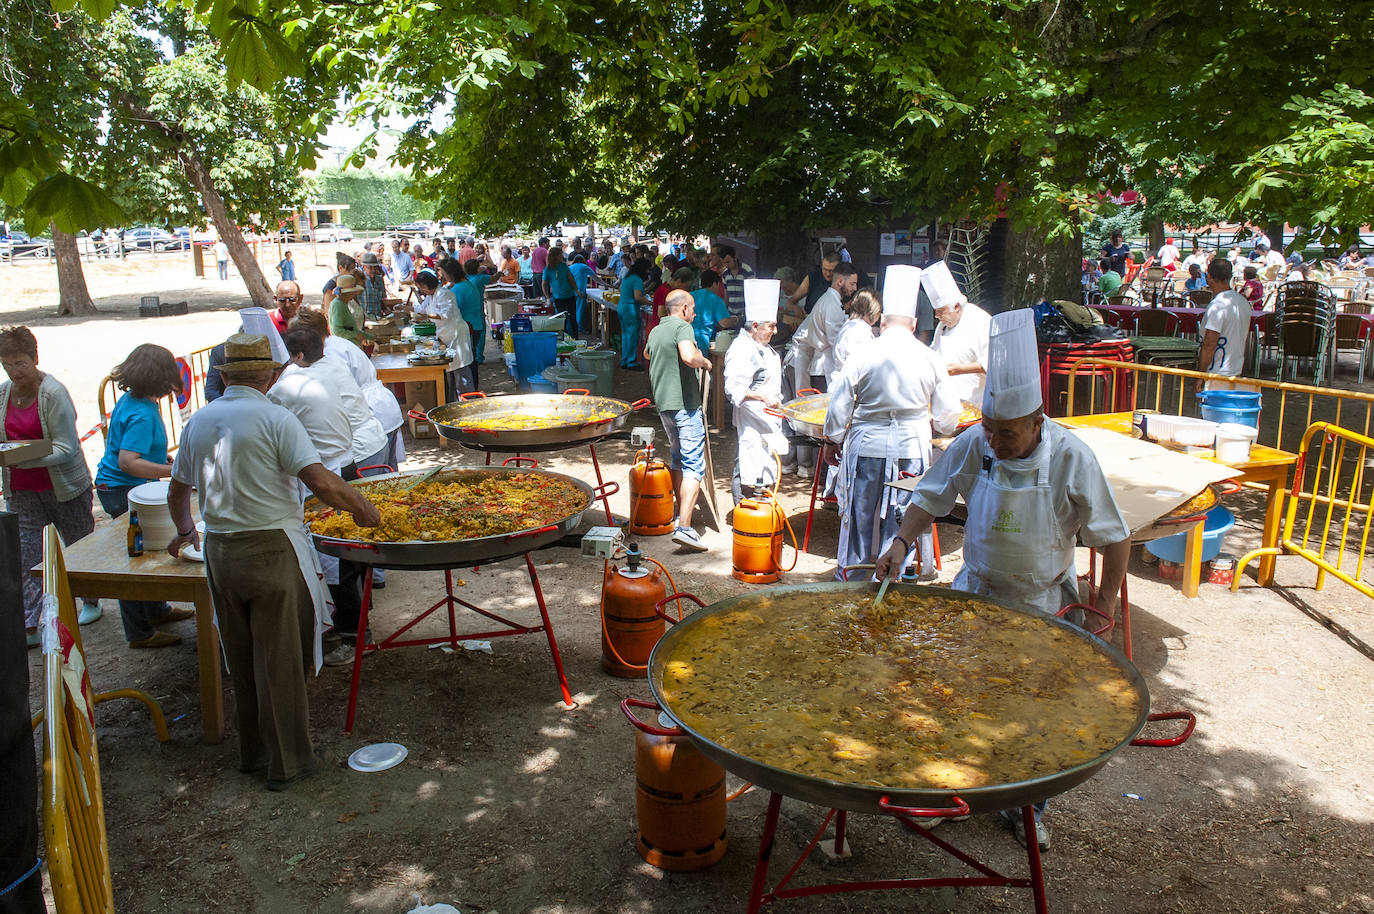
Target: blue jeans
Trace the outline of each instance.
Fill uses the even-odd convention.
[[[219,279],[223,280],[227,280],[228,276],[228,261],[220,260],[218,263],[218,271]]]
[[[165,601],[150,601],[118,600],[126,641],[133,642],[148,638],[156,631],[154,623],[168,614],[170,608]],[[96,491],[103,508],[111,517],[119,518],[128,512],[128,496],[131,486],[97,487]]]
[[[704,413],[701,407],[693,410],[660,411],[660,415],[671,450],[671,468],[700,480],[705,478],[705,430]]]

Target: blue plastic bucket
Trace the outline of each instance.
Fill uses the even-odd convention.
[[[1217,505],[1208,512],[1204,524],[1201,551],[1201,561],[1209,561],[1220,553],[1223,540],[1227,532],[1234,526],[1235,520],[1234,515],[1223,506]],[[1145,549],[1160,559],[1180,564],[1184,561],[1187,533],[1185,532],[1150,541],[1145,543]]]
[[[557,334],[553,332],[513,332],[513,351],[516,358],[516,379],[519,384],[525,385],[530,378],[556,362],[556,350]]]
[[[542,374],[537,373],[529,376],[525,381],[528,386],[531,393],[540,394],[552,394],[556,392],[556,386],[554,382],[544,377]]]
[[[1202,419],[1219,422],[1240,424],[1258,428],[1261,408],[1261,394],[1254,391],[1215,390],[1199,392],[1198,397],[1201,402]]]

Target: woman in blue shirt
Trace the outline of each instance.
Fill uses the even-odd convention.
[[[719,329],[733,328],[739,321],[730,317],[728,307],[721,294],[724,290],[723,281],[717,272],[705,269],[701,274],[701,287],[691,292],[696,304],[696,313],[692,323],[698,347],[704,355],[709,353],[711,343]]]
[[[575,319],[575,310],[577,293],[575,280],[568,266],[564,261],[563,251],[558,248],[551,248],[548,253],[548,261],[542,277],[544,287],[552,301],[556,311],[563,311],[567,318],[567,324],[571,327]],[[575,328],[572,332],[575,335]]]
[[[463,265],[468,283],[476,289],[475,295],[469,294],[466,300],[460,299],[459,303],[465,320],[469,323],[472,331],[472,343],[474,358],[474,366],[484,363],[484,352],[487,327],[485,315],[484,300],[486,287],[492,280],[493,276],[483,271],[476,257],[468,259]],[[476,368],[474,367],[473,378],[476,383]]]
[[[634,263],[621,281],[619,288],[620,297],[617,308],[621,329],[621,344],[620,363],[623,368],[639,370],[638,360],[640,331],[639,306],[652,306],[652,301],[645,293],[645,280],[648,274],[648,262],[640,260]]]
[[[584,255],[578,254],[573,257],[573,262],[569,267],[569,271],[573,276],[577,291],[576,314],[576,325],[578,332],[590,326],[586,319],[588,281],[595,271],[587,263]]]
[[[95,475],[96,493],[105,511],[116,519],[128,512],[128,492],[137,485],[170,476],[171,465],[168,459],[168,437],[161,418],[160,401],[171,393],[182,391],[181,373],[171,352],[152,343],[137,346],[110,374],[120,390],[125,392],[115,403],[107,426],[106,448]],[[193,617],[193,610],[186,608],[172,609],[163,601],[119,600],[125,637],[132,648],[166,647],[181,643],[178,635],[158,630],[155,626]],[[150,551],[162,551],[166,543],[145,544]]]

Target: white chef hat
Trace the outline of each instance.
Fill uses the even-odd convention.
[[[775,279],[750,278],[743,281],[745,304],[745,322],[776,322],[780,295],[780,281]]]
[[[921,272],[921,284],[933,308],[940,309],[961,302],[967,301],[948,267],[944,261],[938,261]]]
[[[982,411],[984,417],[996,420],[1010,420],[1030,415],[1042,406],[1040,371],[1033,313],[1030,309],[1023,308],[1004,312],[993,317],[991,322],[986,386],[984,395]]]
[[[893,264],[886,268],[882,298],[883,302],[883,314],[915,319],[920,285],[920,269],[911,265]]]
[[[282,364],[289,363],[291,359],[283,340],[268,312],[259,306],[240,309],[242,332],[252,335],[261,335],[266,336],[271,346],[272,356],[275,361]]]

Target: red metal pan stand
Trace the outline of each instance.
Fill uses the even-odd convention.
[[[455,596],[453,585],[453,570],[477,565],[460,565],[444,570],[445,594],[438,601],[381,641],[365,644],[372,601],[372,574],[365,575],[359,623],[346,716],[345,733],[352,733],[360,685],[363,657],[370,653],[397,648],[446,644],[457,650],[461,640],[481,640],[543,632],[546,636],[564,703],[571,706],[572,699],[557,642],[535,566],[528,551],[518,557],[523,557],[542,621],[537,625],[524,625]],[[448,615],[448,635],[423,638],[404,638],[406,634],[422,621],[442,609]],[[456,609],[460,606],[496,623],[503,627],[478,632],[459,633],[456,622]],[[541,528],[522,535],[545,532],[550,528]],[[491,564],[505,559],[495,559],[480,564]]]
[[[789,871],[772,889],[767,889],[767,878],[783,795],[773,791],[770,796],[746,910],[750,914],[756,914],[764,905],[795,898],[852,892],[951,887],[1027,888],[1031,890],[1035,914],[1048,914],[1041,855],[1037,841],[1033,805],[1020,806],[1029,872],[1027,877],[1013,877],[1002,874],[937,836],[919,821],[966,816],[971,809],[959,796],[951,797],[953,805],[945,808],[898,807],[883,796],[878,802],[880,813],[892,816],[910,831],[976,871],[978,876],[903,877],[787,888],[788,884],[821,839],[832,820],[835,824],[835,854],[843,855],[848,813],[843,810],[831,809]],[[1189,712],[1150,713],[1148,721],[1173,720],[1187,721],[1180,735],[1158,739],[1135,738],[1129,745],[1141,747],[1170,748],[1186,742],[1196,727],[1196,717]]]

